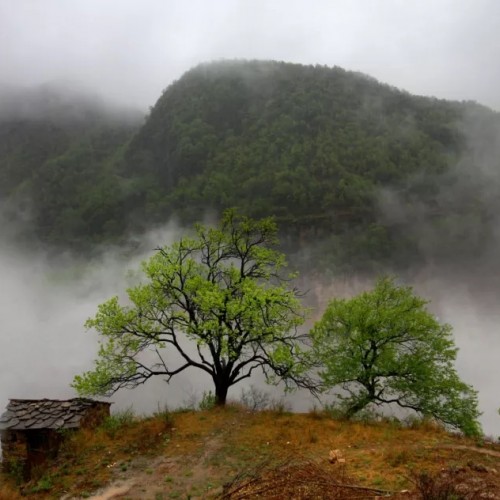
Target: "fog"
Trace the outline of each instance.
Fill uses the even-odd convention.
[[[460,375],[479,390],[480,404],[484,413],[482,420],[486,432],[496,436],[500,434],[499,398],[498,394],[500,339],[499,331],[500,309],[500,218],[500,119],[493,114],[487,119],[479,120],[474,108],[465,114],[461,127],[466,139],[467,148],[454,166],[432,181],[437,188],[432,204],[419,203],[413,199],[404,199],[401,194],[383,190],[380,194],[380,221],[394,224],[407,234],[411,234],[418,242],[421,259],[416,267],[409,266],[406,278],[422,296],[431,301],[429,306],[439,319],[452,325],[456,343],[460,349],[457,364]],[[438,218],[445,214],[444,222]]]
[[[411,2],[358,0],[276,1],[142,1],[21,1],[0,0],[0,115],[42,116],[51,110],[34,108],[29,99],[14,109],[14,96],[21,88],[48,84],[69,89],[66,99],[72,102],[74,89],[90,91],[98,108],[112,102],[144,110],[157,101],[162,89],[197,63],[224,58],[273,59],[310,64],[336,65],[362,72],[414,93],[461,100],[474,100],[500,110],[500,39],[497,34],[500,4],[494,0],[459,2],[447,0]],[[459,351],[458,366],[461,376],[479,390],[485,433],[500,435],[500,418],[496,411],[500,404],[497,382],[500,378],[498,321],[500,290],[500,209],[498,195],[500,191],[500,135],[496,126],[484,130],[470,115],[463,124],[471,150],[445,178],[435,180],[443,186],[440,196],[442,210],[468,204],[476,198],[488,201],[489,211],[481,220],[460,218],[455,227],[443,232],[428,224],[432,215],[424,205],[411,205],[394,192],[380,192],[380,221],[409,228],[420,239],[424,264],[404,278],[431,301],[431,310],[453,326]],[[120,248],[106,248],[90,263],[66,254],[55,259],[36,249],[21,249],[13,243],[16,229],[3,221],[0,239],[0,312],[1,316],[0,385],[0,412],[9,397],[73,397],[70,385],[74,375],[91,368],[98,346],[95,333],[85,331],[83,325],[102,300],[123,292],[128,282],[126,271],[132,269],[156,247],[173,241],[185,231],[172,223],[145,236],[127,252]],[[159,405],[179,406],[211,388],[196,370],[183,373],[168,385],[159,379],[133,391],[121,391],[112,398],[117,409],[133,405],[137,411],[152,411]],[[349,295],[369,286],[370,282],[359,277],[317,286],[302,279],[317,296],[319,306],[312,314],[317,318],[330,295]],[[298,393],[290,398],[297,410],[312,406],[312,398]],[[229,395],[237,398],[240,390],[237,386]]]
[[[47,84],[30,87],[24,87],[4,86],[0,87],[0,123],[16,120],[25,121],[49,121],[53,124],[63,125],[68,124],[77,125],[99,120],[105,123],[125,125],[134,125],[141,124],[144,119],[144,113],[137,109],[129,107],[116,105],[106,101],[99,95],[73,85],[69,83],[64,84],[60,82],[56,84]]]
[[[497,35],[500,4],[494,0],[458,2],[453,0],[385,1],[361,0],[274,0],[220,0],[213,2],[198,0],[146,0],[139,2],[133,0],[87,1],[29,0],[18,1],[0,0],[0,82],[16,85],[32,86],[50,82],[69,82],[102,95],[107,99],[144,109],[154,104],[163,89],[187,70],[200,62],[225,58],[272,59],[309,64],[336,65],[369,74],[378,79],[414,93],[461,100],[476,100],[500,110],[500,65],[500,42]]]
[[[98,338],[95,332],[85,330],[84,321],[96,313],[98,304],[115,295],[126,301],[125,289],[138,281],[140,262],[152,255],[158,246],[171,243],[188,232],[172,223],[143,235],[138,239],[130,238],[130,244],[119,248],[108,248],[91,261],[84,261],[68,254],[50,257],[40,252],[24,251],[4,238],[0,243],[0,307],[2,348],[0,352],[0,414],[10,398],[68,398],[78,396],[70,386],[75,375],[91,369],[98,350]],[[138,414],[146,414],[166,406],[173,408],[192,405],[199,402],[205,391],[213,390],[212,384],[203,372],[193,369],[177,375],[168,385],[160,376],[133,390],[122,390],[111,397],[114,411],[131,408]],[[262,390],[272,393],[279,399],[283,391],[261,386]],[[230,395],[238,400],[242,388],[236,387]],[[262,377],[258,376],[249,383],[259,385],[263,383]],[[302,400],[312,399],[303,395]]]
[[[84,323],[87,318],[94,315],[98,304],[114,295],[124,296],[125,289],[133,283],[128,270],[137,270],[141,260],[148,257],[159,244],[167,244],[178,238],[182,232],[172,223],[160,230],[153,231],[142,237],[140,242],[130,242],[135,249],[133,254],[118,248],[108,250],[90,262],[86,262],[69,255],[61,255],[55,260],[41,253],[24,252],[4,240],[0,246],[0,314],[2,318],[2,349],[0,353],[0,406],[4,407],[8,398],[64,398],[77,396],[70,386],[74,375],[91,368],[98,349],[97,334],[84,330]],[[112,399],[118,408],[133,406],[136,411],[150,411],[158,405],[178,405],[202,389],[202,384],[196,387],[196,374],[191,374],[194,378],[188,379],[182,375],[167,388],[165,382],[159,381],[137,390],[132,395],[126,390]]]
[[[461,378],[479,391],[479,405],[483,414],[481,418],[484,433],[497,439],[500,435],[500,417],[498,413],[499,404],[498,389],[498,381],[500,377],[500,367],[498,362],[500,350],[500,337],[498,333],[498,326],[500,319],[500,311],[498,307],[500,293],[498,289],[482,295],[477,293],[477,289],[471,289],[468,285],[466,276],[463,280],[452,281],[442,278],[428,276],[427,280],[416,286],[417,291],[427,298],[432,300],[430,309],[437,314],[439,319],[452,325],[455,342],[459,350],[456,365]],[[496,305],[491,304],[496,301]]]
[[[137,280],[126,271],[138,269],[140,261],[152,254],[156,246],[173,242],[187,232],[172,223],[131,241],[130,247],[108,248],[89,263],[67,254],[52,258],[40,252],[23,251],[4,238],[0,246],[0,314],[2,318],[2,348],[0,352],[0,408],[4,408],[9,398],[67,398],[77,396],[70,386],[73,376],[91,368],[98,349],[98,339],[95,333],[84,329],[84,320],[94,315],[98,304],[114,295],[125,297],[125,288]],[[500,339],[497,326],[500,319],[498,305],[498,289],[487,289],[482,296],[479,292],[481,288],[466,275],[452,278],[428,266],[416,274],[411,282],[419,293],[431,300],[430,308],[440,320],[452,324],[459,353],[457,367],[462,378],[479,390],[481,411],[485,412],[481,418],[485,433],[497,437],[500,433],[500,418],[496,412],[500,403],[498,392]],[[199,401],[205,391],[213,389],[210,382],[202,372],[192,368],[177,376],[168,385],[160,376],[133,390],[121,390],[112,397],[114,411],[131,407],[138,413],[148,413],[166,405],[172,408]],[[368,288],[372,281],[361,277],[345,278],[321,285],[309,281],[306,274],[301,281],[310,289],[307,300],[315,304],[311,320],[318,319],[330,297],[350,296]],[[278,398],[283,395],[281,389],[267,386],[259,375],[246,384],[232,387],[228,398],[239,399],[242,388],[252,384]],[[315,400],[305,392],[295,392],[285,398],[295,411],[306,411],[314,406]]]

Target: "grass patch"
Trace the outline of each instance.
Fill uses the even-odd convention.
[[[131,427],[136,420],[136,417],[132,408],[130,408],[111,415],[105,419],[100,428],[104,430],[109,436],[109,437],[114,438],[119,431],[123,431],[124,428]],[[102,443],[98,443],[98,445],[102,446]]]
[[[398,425],[390,421],[358,422],[333,420],[324,411],[314,410],[304,414],[291,414],[282,408],[255,411],[236,403],[225,408],[217,407],[200,411],[171,412],[167,409],[158,410],[153,417],[141,419],[129,414],[119,415],[96,430],[81,430],[67,437],[59,456],[38,479],[23,485],[23,491],[37,498],[57,498],[65,494],[76,497],[91,493],[115,478],[127,478],[143,475],[143,485],[157,488],[149,493],[151,498],[161,494],[163,498],[187,498],[190,494],[206,497],[221,491],[222,485],[231,478],[265,463],[270,470],[298,458],[305,464],[318,464],[333,473],[344,472],[353,483],[368,488],[399,491],[405,488],[424,488],[425,478],[416,479],[412,474],[425,470],[433,478],[445,466],[472,469],[468,462],[500,470],[500,457],[463,449],[475,445],[474,441],[457,437],[430,423],[421,421],[410,425]],[[0,482],[0,500],[16,500],[20,498],[14,480]],[[328,463],[330,450],[339,450],[344,461],[339,464]],[[500,452],[500,445],[488,444],[479,450]]]

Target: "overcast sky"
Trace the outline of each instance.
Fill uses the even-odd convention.
[[[163,0],[0,0],[0,82],[18,85],[29,85],[55,81],[69,81],[119,101],[144,108],[154,104],[163,89],[191,67],[201,62],[225,58],[275,59],[310,64],[336,65],[369,74],[382,81],[414,93],[461,100],[472,99],[500,110],[500,0]]]

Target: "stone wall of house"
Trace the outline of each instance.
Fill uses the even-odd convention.
[[[1,432],[0,436],[2,448],[2,469],[20,479],[26,479],[29,472],[27,452],[27,438],[25,432],[14,430],[6,430]]]
[[[96,403],[93,407],[86,409],[85,414],[80,422],[80,428],[94,428],[102,424],[105,419],[110,416],[110,404],[106,403]]]
[[[19,479],[28,480],[36,468],[42,466],[47,459],[56,457],[64,435],[56,429],[29,429],[17,430],[7,429],[0,433],[2,452],[2,466],[3,470]],[[85,409],[84,414],[79,423],[79,428],[93,428],[99,426],[110,413],[110,405],[106,403],[97,403]]]

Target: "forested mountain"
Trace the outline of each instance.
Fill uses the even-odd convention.
[[[0,195],[18,208],[20,200],[31,205],[36,231],[45,242],[84,247],[97,242],[117,239],[128,227],[144,228],[167,221],[174,213],[187,223],[200,218],[207,208],[218,212],[229,206],[253,216],[276,215],[288,249],[299,256],[306,243],[317,242],[311,258],[318,264],[346,270],[370,270],[380,265],[404,266],[410,261],[436,257],[459,242],[463,258],[475,257],[487,240],[495,237],[491,221],[496,217],[495,188],[498,184],[499,114],[473,103],[461,103],[416,96],[380,83],[365,75],[336,68],[256,61],[226,61],[196,66],[167,88],[140,127],[137,121],[111,119],[105,110],[79,121],[47,119],[47,115],[25,119],[0,116]]]
[[[99,99],[62,88],[47,85],[34,89],[0,88],[0,197],[3,207],[4,217],[17,224],[25,223],[25,231],[33,231],[41,241],[64,246],[73,246],[112,239],[124,230],[123,211],[119,210],[122,197],[115,187],[120,184],[115,167],[116,157],[143,120],[142,114],[134,111],[117,109],[104,104]]]
[[[343,214],[357,221],[371,209],[368,203],[373,184],[399,184],[416,171],[426,174],[444,171],[450,158],[459,155],[462,142],[457,126],[462,110],[456,105],[431,99],[417,98],[383,85],[365,76],[347,72],[339,68],[306,67],[281,63],[248,62],[202,65],[189,72],[167,89],[154,108],[146,124],[135,137],[127,154],[127,165],[129,173],[141,171],[159,181],[162,189],[170,193],[170,205],[178,209],[196,206],[202,211],[208,204],[218,208],[235,204],[257,216],[272,213],[286,220],[300,220],[337,217]]]

